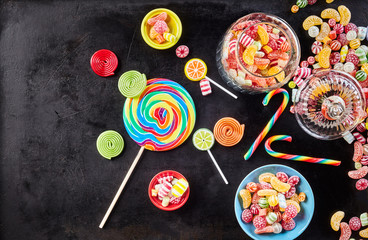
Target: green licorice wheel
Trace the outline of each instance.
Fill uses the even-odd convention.
[[[133,70],[130,71],[123,73],[119,79],[118,86],[119,90],[123,96],[127,97],[128,98],[133,98],[139,96],[143,91],[146,87],[147,83],[147,80],[145,74],[141,74],[140,72]]]
[[[111,160],[111,158],[118,156],[122,151],[124,147],[124,142],[123,137],[117,132],[112,130],[108,130],[102,133],[101,133],[97,139],[96,144],[98,152],[105,158]]]

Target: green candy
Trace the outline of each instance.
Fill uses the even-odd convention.
[[[355,52],[359,59],[359,64],[361,65],[365,63],[367,63],[367,59],[365,50],[363,48],[359,47]]]
[[[258,205],[262,208],[268,208],[269,206],[268,200],[265,198],[260,198],[258,202]]]
[[[122,151],[124,147],[124,141],[122,137],[118,132],[112,130],[108,130],[100,134],[96,142],[97,149],[100,154],[105,158],[111,160],[111,158],[118,156]]]
[[[367,75],[363,70],[359,70],[358,72],[357,70],[355,77],[358,81],[362,81],[366,80],[367,76]]]
[[[300,8],[304,8],[308,5],[308,1],[306,0],[297,0],[296,5]]]
[[[123,73],[119,79],[118,86],[119,90],[123,96],[127,97],[128,98],[133,98],[139,96],[143,91],[146,87],[147,83],[147,80],[145,74],[141,74],[140,72],[133,70],[130,71]]]

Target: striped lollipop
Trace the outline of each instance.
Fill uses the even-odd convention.
[[[100,154],[105,158],[111,160],[111,158],[118,156],[122,151],[124,147],[124,141],[121,135],[117,132],[112,130],[108,130],[100,134],[96,142],[97,149]]]
[[[318,158],[306,156],[288,154],[277,152],[271,149],[270,144],[275,141],[286,141],[290,142],[292,141],[292,137],[287,135],[275,135],[266,140],[265,145],[265,149],[268,154],[274,157],[279,158],[290,160],[305,162],[313,163],[326,164],[326,165],[339,166],[341,162],[336,160],[329,159],[323,158]]]
[[[104,77],[114,75],[114,71],[116,70],[118,64],[118,60],[116,56],[112,51],[104,49],[103,49],[96,51],[92,56],[90,60],[90,64],[94,72],[98,75]]]
[[[140,72],[133,70],[123,73],[119,79],[118,86],[119,90],[123,96],[127,97],[128,98],[133,98],[140,95],[146,87],[147,81],[145,74],[141,74]]]

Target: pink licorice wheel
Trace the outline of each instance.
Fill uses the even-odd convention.
[[[182,58],[184,58],[188,56],[189,52],[189,48],[185,45],[181,45],[177,47],[176,52],[177,57]]]
[[[102,49],[97,51],[92,55],[90,62],[92,68],[95,73],[100,76],[103,77],[114,75],[114,71],[116,70],[118,64],[118,60],[116,55],[111,51],[106,49]]]

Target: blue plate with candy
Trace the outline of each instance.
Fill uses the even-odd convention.
[[[298,237],[308,226],[312,218],[314,211],[315,204],[314,195],[312,190],[307,180],[298,172],[292,168],[284,165],[274,164],[262,166],[256,169],[250,173],[243,179],[238,188],[235,196],[234,207],[236,218],[239,224],[243,230],[246,234],[254,239],[265,240],[277,240],[294,239]],[[287,231],[283,229],[280,233],[271,233],[257,234],[254,232],[256,228],[254,226],[252,222],[246,224],[242,219],[243,205],[242,200],[239,193],[242,189],[246,189],[246,185],[250,182],[258,183],[258,177],[262,174],[267,172],[272,173],[276,175],[277,172],[282,172],[286,173],[289,177],[294,176],[298,176],[300,180],[296,186],[296,193],[304,192],[306,195],[306,200],[299,203],[301,210],[294,219],[296,225],[294,229]]]

